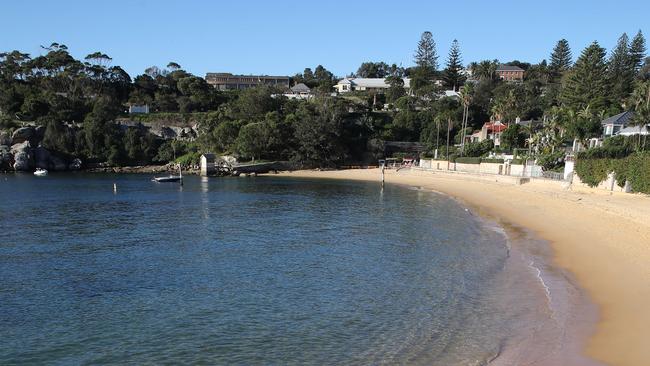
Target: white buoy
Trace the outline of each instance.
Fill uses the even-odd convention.
[[[117,186],[115,182],[113,185],[113,192],[116,193],[117,191]]]

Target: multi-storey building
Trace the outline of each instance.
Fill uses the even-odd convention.
[[[220,90],[231,90],[244,89],[264,85],[270,85],[285,88],[289,88],[290,84],[290,78],[286,76],[248,75],[234,75],[230,73],[207,73],[205,79],[207,83]]]

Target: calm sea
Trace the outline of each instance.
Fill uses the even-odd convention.
[[[53,174],[43,178],[26,175],[0,175],[0,364],[269,364],[277,365],[300,364],[334,365],[382,364],[482,365],[525,341],[547,342],[540,355],[516,351],[515,360],[545,357],[544,352],[557,346],[563,326],[561,301],[552,299],[538,267],[532,266],[544,253],[515,254],[501,228],[482,220],[450,198],[430,192],[389,185],[382,189],[377,183],[259,177],[255,178],[185,178],[185,185],[153,183],[146,175]]]

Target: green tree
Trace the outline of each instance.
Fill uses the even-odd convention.
[[[563,84],[563,88],[561,92],[560,99],[563,105],[575,111],[582,110],[588,106],[593,110],[598,111],[604,110],[608,105],[608,91],[607,68],[605,60],[605,49],[601,47],[597,42],[594,42],[584,50],[578,59],[573,69],[567,75]]]
[[[459,89],[463,84],[465,79],[461,72],[463,68],[462,64],[462,60],[460,48],[458,41],[454,39],[451,46],[446,64],[446,67],[443,73],[443,80],[447,88],[451,88],[455,90]]]
[[[295,151],[293,159],[304,166],[319,167],[332,167],[344,160],[346,155],[345,148],[341,141],[344,111],[344,106],[332,98],[324,98],[312,103],[302,103],[298,108],[292,120],[295,133],[294,137],[298,145]]]
[[[422,68],[426,68],[434,72],[437,70],[438,65],[437,61],[438,57],[436,49],[436,44],[434,40],[431,32],[427,31],[422,33],[420,41],[418,43],[417,49],[415,55],[415,62],[418,67]]]
[[[402,77],[392,76],[392,75],[386,78],[386,82],[388,83],[389,87],[386,92],[387,101],[390,103],[394,103],[400,98],[406,95],[406,91],[404,87],[404,81]]]
[[[438,57],[436,49],[436,45],[431,32],[425,31],[421,36],[414,58],[416,66],[411,73],[411,88],[418,96],[433,95],[435,92],[435,88],[433,85],[433,79],[438,66]]]
[[[248,124],[242,127],[235,142],[236,149],[242,156],[252,158],[253,161],[256,158],[261,158],[267,152],[270,145],[270,133],[269,126],[264,122],[257,122]]]
[[[645,57],[646,48],[646,44],[645,39],[640,29],[632,40],[630,44],[629,50],[630,56],[630,62],[635,72],[639,70],[642,65],[643,61]]]
[[[360,78],[383,78],[389,75],[390,69],[386,63],[382,62],[365,62],[361,64],[356,73],[356,76]]]
[[[572,55],[570,47],[568,42],[565,38],[558,41],[551,54],[549,68],[552,74],[553,80],[557,80],[565,73],[571,68],[572,62]]]
[[[628,98],[632,90],[635,71],[633,62],[631,60],[632,55],[630,53],[628,37],[624,32],[618,40],[617,44],[610,57],[608,64],[608,75],[610,87],[610,98],[618,105]]]
[[[527,137],[527,135],[521,125],[517,124],[510,124],[503,132],[500,139],[503,146],[507,149],[511,150],[516,148],[520,148],[524,147]]]

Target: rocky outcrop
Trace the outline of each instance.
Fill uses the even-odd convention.
[[[29,140],[24,142],[12,145],[11,152],[14,158],[13,168],[17,171],[30,171],[34,169],[34,158]]]
[[[35,131],[36,130],[32,127],[23,127],[15,130],[12,135],[12,145],[14,145],[33,140],[37,137]]]

